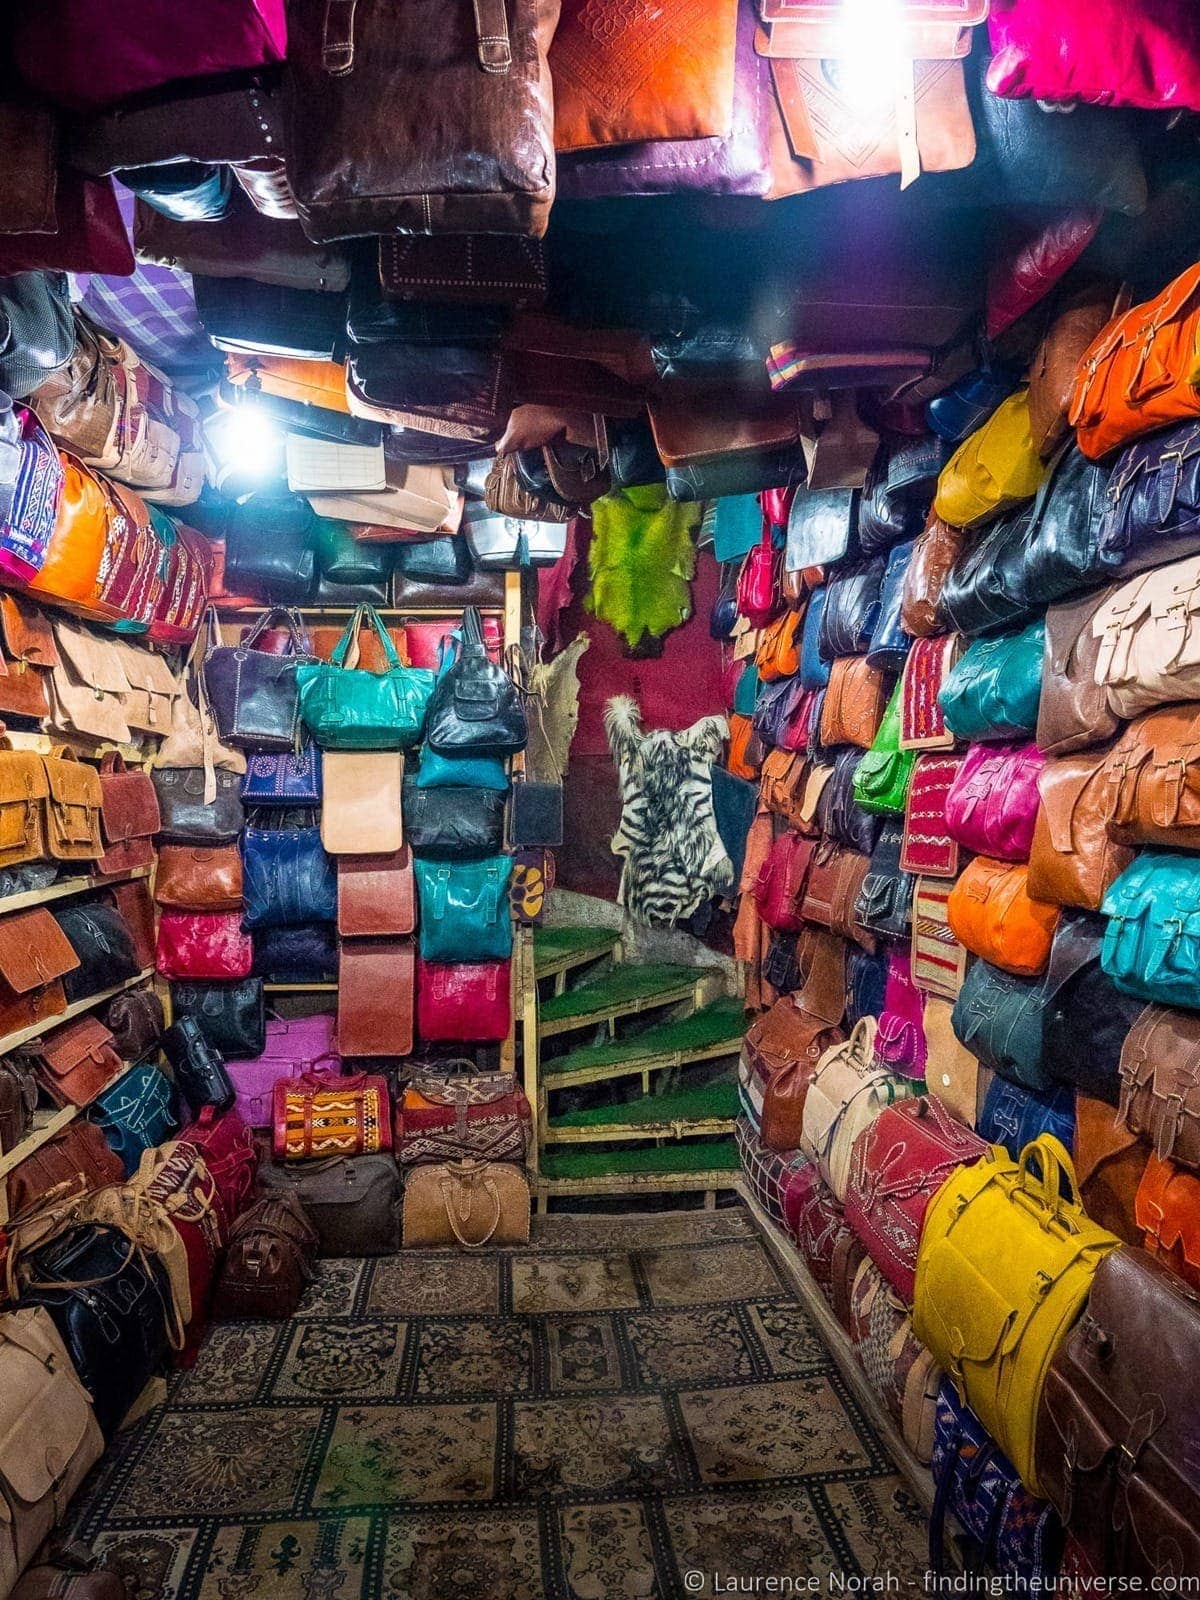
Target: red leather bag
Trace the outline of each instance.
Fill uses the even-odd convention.
[[[163,1205],[185,1248],[192,1315],[187,1325],[181,1364],[190,1365],[207,1323],[217,1264],[228,1239],[229,1221],[215,1180],[198,1147],[183,1139],[170,1141],[145,1155],[138,1176],[148,1175],[146,1197]]]
[[[92,594],[85,607],[87,614],[115,621],[124,621],[148,628],[163,594],[164,550],[147,504],[133,488],[100,478],[99,483],[109,505],[104,546]]]
[[[747,619],[753,629],[765,627],[781,609],[781,594],[779,582],[782,555],[774,549],[770,525],[766,525],[759,543],[751,549],[744,559],[738,577],[736,592],[736,607],[739,614]]]
[[[408,661],[411,666],[437,670],[440,663],[442,645],[458,625],[458,620],[454,618],[424,620],[405,617],[403,624]],[[483,639],[489,658],[498,664],[503,650],[503,631],[500,616],[489,614],[482,617]]]
[[[426,962],[418,957],[416,973],[416,1019],[418,1036],[426,1042],[499,1041],[508,1037],[511,1022],[510,967],[509,962],[444,964]]]
[[[212,546],[204,536],[186,525],[172,522],[176,538],[166,545],[167,561],[165,577],[148,631],[148,638],[156,642],[171,645],[191,645],[198,633],[213,585],[214,561]]]
[[[791,830],[780,835],[774,842],[752,891],[762,921],[774,931],[797,932],[804,926],[801,905],[811,863],[818,842]]]
[[[202,1157],[206,1167],[216,1183],[226,1235],[250,1200],[259,1164],[259,1152],[250,1129],[235,1108],[219,1112],[213,1106],[205,1106],[194,1122],[185,1127],[179,1140],[194,1147]]]
[[[845,1217],[887,1280],[910,1307],[913,1303],[917,1254],[925,1212],[932,1197],[956,1167],[973,1164],[990,1150],[986,1141],[954,1119],[941,1102],[927,1095],[890,1105],[855,1139],[845,1206]]]
[[[1014,221],[1012,235],[1001,240],[988,272],[986,332],[994,340],[1049,293],[1093,240],[1105,214],[1099,209],[1074,209],[1029,223]]]
[[[250,975],[253,955],[250,935],[241,931],[241,912],[193,912],[163,911],[159,919],[155,965],[160,975],[169,979],[193,979],[216,980],[243,978]]]
[[[87,1106],[121,1073],[123,1064],[115,1048],[113,1034],[95,1015],[82,1015],[53,1030],[28,1051],[35,1063],[38,1079],[56,1106]]]
[[[140,770],[130,771],[120,753],[109,751],[103,758],[99,767],[102,798],[101,825],[106,850],[96,864],[96,871],[104,875],[114,875],[150,865],[154,857],[154,837],[161,825],[157,793],[148,774]]]

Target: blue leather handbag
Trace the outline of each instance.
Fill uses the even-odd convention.
[[[886,945],[881,943],[878,949],[872,953],[855,944],[850,945],[846,965],[847,994],[846,999],[846,1025],[850,1026],[865,1016],[879,1017],[883,1011],[889,960]]]
[[[134,1175],[145,1151],[162,1143],[178,1129],[174,1091],[171,1081],[152,1063],[147,1062],[133,1067],[98,1097],[88,1111],[88,1117],[100,1130],[106,1141],[123,1164],[127,1179]]]
[[[277,982],[323,982],[336,980],[338,968],[338,944],[334,927],[327,923],[309,923],[302,926],[264,929],[253,936],[253,973],[255,977]]]
[[[1192,419],[1172,428],[1151,433],[1127,446],[1117,457],[1108,483],[1099,535],[1100,547],[1119,564],[1122,577],[1194,554],[1200,527],[1200,422]]]
[[[1033,737],[1040,699],[1045,633],[1044,619],[1039,619],[1024,629],[976,638],[951,669],[938,696],[947,729],[961,741],[982,742]]]
[[[322,796],[322,758],[320,749],[309,740],[299,752],[261,752],[249,755],[241,789],[242,803],[247,806],[315,806],[320,804]]]
[[[1019,379],[1003,370],[995,368],[981,368],[969,374],[926,404],[926,419],[932,432],[943,439],[959,443],[982,426],[999,404],[1019,387]]]
[[[443,963],[482,962],[506,960],[512,949],[512,927],[509,903],[509,882],[513,865],[510,856],[499,856],[479,861],[442,861],[418,858],[414,863],[420,908],[419,951],[423,960]]]
[[[1043,1018],[1040,981],[1021,978],[979,960],[972,963],[952,1010],[951,1024],[958,1041],[987,1068],[1025,1088],[1039,1092],[1050,1091],[1055,1081],[1043,1064]]]
[[[458,787],[471,787],[503,792],[510,788],[510,781],[504,760],[498,757],[486,756],[440,754],[426,745],[422,749],[419,768],[414,779],[417,788]]]
[[[1121,991],[1164,1004],[1200,1009],[1200,877],[1195,854],[1140,854],[1106,891],[1101,908],[1107,920],[1101,948],[1101,968]]]
[[[978,1125],[978,1133],[989,1142],[1003,1146],[1013,1160],[1017,1162],[1024,1147],[1044,1133],[1053,1134],[1070,1151],[1073,1147],[1075,1123],[1075,1097],[1072,1089],[1061,1085],[1044,1094],[1037,1093],[997,1076],[989,1086]]]
[[[828,685],[832,666],[822,658],[818,647],[827,589],[822,585],[813,590],[809,598],[802,631],[799,670],[798,674],[801,686],[806,691],[823,689]]]
[[[337,882],[334,862],[322,847],[319,826],[272,829],[249,827],[244,830],[241,844],[243,860],[243,926],[246,931],[337,921]]]
[[[899,673],[902,669],[913,640],[901,627],[901,609],[906,574],[916,540],[909,540],[893,546],[888,557],[881,590],[879,614],[866,652],[868,663],[879,670]]]

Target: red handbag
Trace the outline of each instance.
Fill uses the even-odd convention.
[[[250,1129],[238,1111],[232,1108],[219,1113],[214,1106],[204,1106],[195,1121],[182,1130],[180,1141],[195,1147],[216,1184],[222,1211],[222,1220],[227,1234],[250,1200],[259,1166],[259,1152]]]
[[[978,1135],[955,1120],[937,1098],[922,1096],[887,1107],[854,1141],[844,1210],[846,1218],[877,1266],[908,1306],[913,1304],[917,1254],[925,1213],[931,1199],[956,1167],[972,1164],[990,1151],[988,1143]]]
[[[193,979],[216,980],[243,978],[250,975],[253,955],[251,936],[241,930],[241,912],[193,912],[163,911],[159,919],[155,965],[159,975],[169,979]]]
[[[106,852],[96,863],[96,872],[105,875],[114,875],[150,865],[154,858],[154,837],[161,825],[157,794],[149,775],[139,770],[129,771],[121,754],[109,751],[101,760],[100,779],[102,800],[101,825]]]
[[[797,932],[804,926],[801,904],[810,866],[818,842],[791,830],[780,835],[773,844],[752,891],[762,921],[771,929],[781,932]]]
[[[412,1077],[396,1110],[396,1159],[405,1166],[475,1159],[490,1161],[524,1162],[532,1121],[529,1103],[513,1074],[502,1072],[481,1072],[469,1061],[438,1063],[445,1070]]]
[[[751,549],[744,559],[738,577],[736,592],[736,607],[739,614],[746,618],[752,628],[762,628],[773,619],[781,607],[781,593],[779,583],[781,556],[774,548],[771,527],[766,524],[759,543]]]
[[[764,516],[770,524],[776,527],[786,527],[788,523],[792,504],[796,494],[796,486],[766,489],[759,493],[759,503]]]
[[[1105,214],[1098,208],[1070,210],[1037,219],[1036,223],[1012,223],[1012,236],[1002,239],[988,271],[986,327],[988,339],[995,339],[1048,294],[1093,241]]]
[[[509,962],[443,964],[426,962],[418,957],[416,971],[417,1033],[424,1041],[499,1041],[508,1038],[511,1016]]]
[[[169,645],[191,645],[198,633],[213,585],[214,563],[212,546],[204,536],[186,525],[172,522],[176,536],[173,542],[166,543],[167,561],[165,580],[147,634],[149,640]]]
[[[456,618],[424,620],[405,618],[403,624],[409,665],[437,671],[440,664],[442,646],[459,624]],[[503,634],[501,620],[497,615],[489,614],[482,617],[483,640],[489,657],[494,663],[499,663],[503,647]]]
[[[131,243],[121,213],[111,178],[92,178],[67,167],[61,167],[57,176],[55,229],[46,233],[0,234],[0,275],[46,270],[118,276],[131,276],[136,266]]]
[[[285,1161],[389,1152],[393,1147],[392,1114],[387,1080],[382,1075],[362,1073],[344,1077],[331,1074],[310,1074],[276,1083],[273,1093],[272,1148],[276,1159]]]

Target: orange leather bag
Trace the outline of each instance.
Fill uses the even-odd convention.
[[[1035,978],[1045,969],[1060,908],[1031,899],[1027,886],[1028,867],[977,855],[968,865],[955,883],[947,899],[948,922],[956,939],[970,952],[1012,974]]]
[[[60,451],[64,479],[53,531],[43,567],[27,586],[30,592],[83,610],[94,593],[107,539],[110,502],[98,477],[77,458],[66,451]]]
[[[346,414],[350,411],[346,390],[346,372],[342,363],[304,360],[262,355],[249,356],[226,354],[226,378],[233,387],[252,390]]]
[[[799,669],[799,652],[804,616],[803,610],[788,610],[762,631],[755,659],[760,680],[770,682],[794,676]]]
[[[729,717],[729,741],[727,761],[727,769],[731,775],[752,781],[757,779],[761,770],[761,743],[754,735],[751,717],[734,714]]]
[[[732,124],[737,0],[660,0],[654,5],[629,4],[627,0],[566,0],[548,57],[554,84],[555,148],[566,151],[652,140],[675,140],[728,135]]]
[[[1200,1291],[1200,1177],[1173,1162],[1151,1153],[1135,1197],[1135,1214],[1143,1247],[1196,1289]]]
[[[1080,1093],[1076,1094],[1075,1137],[1072,1151],[1082,1204],[1089,1217],[1132,1246],[1142,1242],[1135,1216],[1135,1200],[1150,1154],[1150,1147],[1118,1122],[1112,1105]]]
[[[1080,450],[1093,460],[1148,432],[1200,414],[1200,390],[1195,383],[1200,374],[1200,262],[1175,279],[1162,293],[1112,319],[1087,349],[1079,365],[1071,397],[1069,420],[1076,430]]]

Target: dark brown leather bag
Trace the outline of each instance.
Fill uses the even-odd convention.
[[[1045,653],[1036,734],[1037,745],[1046,755],[1063,755],[1109,741],[1122,725],[1108,705],[1105,687],[1095,682],[1094,672],[1101,642],[1092,636],[1092,618],[1119,586],[1115,586],[1050,606],[1045,616]]]
[[[108,176],[125,169],[182,161],[205,163],[244,162],[272,155],[283,148],[283,126],[280,89],[268,73],[253,72],[226,77],[178,80],[162,90],[144,94],[113,109],[76,119],[69,130],[67,145],[71,164],[96,176]]]
[[[149,866],[154,858],[154,837],[160,829],[161,821],[156,790],[148,774],[139,770],[130,770],[119,753],[110,751],[103,757],[100,767],[101,806],[101,832],[106,851],[96,863],[96,871],[103,875],[116,875]]]
[[[1200,839],[1200,706],[1185,703],[1156,707],[1131,722],[1106,756],[1102,778],[1107,787],[1106,809],[1110,835],[1123,845],[1195,848]]]
[[[570,505],[537,496],[527,491],[517,479],[514,453],[497,455],[489,471],[485,485],[485,503],[489,509],[501,515],[530,520],[568,522],[575,513]]]
[[[319,1239],[296,1193],[282,1192],[261,1200],[244,1212],[232,1226],[228,1250],[215,1292],[213,1314],[216,1318],[284,1320],[294,1316],[307,1284],[312,1280]]]
[[[834,660],[822,705],[819,736],[822,746],[853,745],[867,750],[874,740],[888,702],[891,678],[879,669],[869,665],[865,656],[848,656]]]
[[[1028,405],[1031,439],[1042,458],[1049,458],[1067,436],[1070,399],[1081,358],[1115,313],[1115,295],[1111,284],[1094,281],[1083,284],[1062,304],[1032,358],[1029,374]]]
[[[94,1015],[84,1014],[69,1021],[45,1036],[27,1051],[44,1089],[57,1106],[75,1105],[81,1107],[89,1105],[103,1092],[120,1072],[123,1064],[109,1029]]]
[[[1133,851],[1112,842],[1107,831],[1108,787],[1104,771],[1105,751],[1085,751],[1048,761],[1038,776],[1039,804],[1030,852],[1028,886],[1032,898],[1054,904],[1098,911],[1107,888],[1133,859]]]
[[[1078,1092],[1076,1096],[1075,1131],[1072,1153],[1081,1200],[1088,1217],[1129,1244],[1139,1245],[1143,1237],[1135,1217],[1135,1197],[1150,1154],[1149,1147],[1122,1124],[1110,1103]]]
[[[351,1257],[392,1253],[400,1246],[402,1187],[399,1169],[391,1152],[288,1165],[263,1162],[259,1180],[269,1193],[291,1192],[298,1196],[320,1240],[318,1254],[323,1257]]]
[[[297,0],[289,9],[285,109],[288,170],[300,215],[311,238],[325,240],[357,235],[491,233],[540,236],[545,230],[555,186],[552,93],[547,54],[558,19],[558,0],[479,0],[470,8],[431,0]]]
[[[520,309],[541,305],[547,294],[547,274],[543,248],[537,240],[490,234],[471,234],[458,236],[436,237],[413,235],[384,238],[379,240],[379,277],[384,296],[404,300],[428,300],[466,304],[505,305]]]
[[[31,1126],[33,1113],[37,1103],[37,1087],[33,1074],[22,1060],[15,1058],[0,1058],[0,1153],[10,1150],[25,1136]]]
[[[0,103],[0,147],[5,151],[5,183],[0,205],[0,235],[53,232],[56,226],[57,163],[56,154],[58,130],[55,118],[49,107],[32,101],[6,98]]]
[[[40,1564],[27,1569],[11,1593],[10,1600],[128,1600],[129,1592],[123,1579],[115,1570],[78,1570],[50,1564]]]
[[[405,845],[399,852],[384,856],[338,857],[338,933],[343,938],[393,938],[407,936],[414,931],[416,920],[415,877],[410,849]]]
[[[794,999],[802,1010],[832,1026],[840,1025],[844,1019],[846,1004],[846,967],[847,945],[842,936],[814,927],[804,929],[797,937],[795,955],[801,978],[800,987],[795,991]]]
[[[1200,1465],[1194,1448],[1200,1421],[1195,1375],[1200,1356],[1200,1295],[1141,1249],[1118,1249],[1103,1258],[1095,1273],[1086,1311],[1057,1352],[1048,1371],[1037,1427],[1035,1460],[1038,1480],[1098,1571],[1147,1578],[1200,1572]]]
[[[124,1166],[94,1124],[78,1119],[19,1164],[7,1177],[7,1196],[10,1215],[14,1217],[38,1203],[50,1191],[62,1187],[64,1193],[83,1193],[122,1183],[125,1177]]]
[[[166,1025],[162,1003],[152,987],[148,985],[127,991],[114,997],[104,1012],[104,1022],[114,1036],[114,1046],[123,1061],[139,1061],[154,1049]]]
[[[858,852],[830,846],[826,843],[814,856],[810,866],[800,913],[804,920],[853,940],[869,951],[876,947],[876,937],[855,920],[855,907],[870,865],[870,858]]]
[[[1151,1003],[1141,1012],[1123,1041],[1120,1062],[1121,1089],[1118,1119],[1129,1132],[1150,1142],[1161,1159],[1170,1159],[1191,1170],[1200,1171],[1200,1014]]]
[[[339,1052],[346,1057],[400,1057],[410,1054],[413,1046],[415,951],[410,938],[347,938],[340,944],[337,1037]]]
[[[139,260],[212,278],[250,278],[283,288],[340,293],[348,288],[350,276],[349,258],[336,246],[314,244],[306,238],[298,222],[284,222],[261,214],[247,199],[236,199],[223,219],[195,222],[177,222],[139,200],[134,213],[134,245]]]
[[[0,1037],[60,1015],[67,1008],[62,977],[80,966],[80,959],[50,912],[43,907],[11,914],[0,920]]]
[[[946,623],[941,607],[941,595],[948,573],[961,553],[965,536],[962,530],[954,527],[931,514],[925,528],[915,541],[904,579],[901,609],[901,623],[905,632],[916,638],[933,636],[944,630]]]
[[[215,846],[163,845],[160,850],[153,897],[160,906],[181,910],[210,911],[241,910],[243,897],[243,875],[241,854],[236,846]]]

